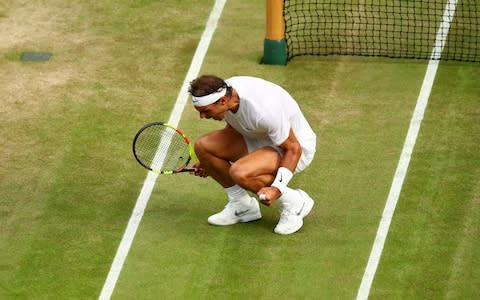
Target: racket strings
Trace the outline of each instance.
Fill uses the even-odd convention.
[[[137,157],[142,163],[151,169],[162,171],[172,171],[181,168],[187,164],[190,156],[188,146],[183,136],[178,133],[175,129],[161,125],[146,127],[138,137],[135,145],[135,149]]]

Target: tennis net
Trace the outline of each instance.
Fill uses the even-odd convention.
[[[449,0],[431,0],[427,1],[415,0],[354,0],[350,1],[342,0],[284,0],[285,35],[289,60],[296,56],[305,55],[342,55],[379,56],[395,58],[410,58],[427,59],[431,58],[436,36]],[[479,48],[480,36],[480,1],[474,0],[458,0],[456,8],[446,13],[454,16],[451,23],[447,38],[447,42],[440,59],[449,60],[480,62],[480,52]]]

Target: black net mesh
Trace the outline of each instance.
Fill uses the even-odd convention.
[[[413,1],[359,0],[355,1],[335,0],[284,0],[285,33],[287,43],[288,59],[302,55],[343,55],[380,56],[396,58],[408,58],[431,59],[437,35],[445,12],[450,16],[454,16],[449,25],[448,35],[442,35],[448,39],[441,55],[434,56],[438,59],[480,62],[480,52],[479,48],[480,34],[480,5],[477,0],[460,0],[456,3],[447,0]],[[448,28],[442,28],[443,32]]]

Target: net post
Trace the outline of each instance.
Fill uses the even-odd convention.
[[[283,14],[283,10],[284,0],[266,0],[266,35],[264,41],[264,55],[262,61],[263,64],[278,65],[287,65],[287,50],[285,36]]]

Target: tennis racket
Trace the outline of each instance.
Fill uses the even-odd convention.
[[[195,155],[193,148],[188,137],[180,130],[171,125],[161,122],[153,122],[145,125],[137,132],[134,138],[132,147],[134,156],[138,163],[147,169],[156,173],[169,175],[184,172],[191,172],[197,170],[194,168],[188,168],[187,166]]]

